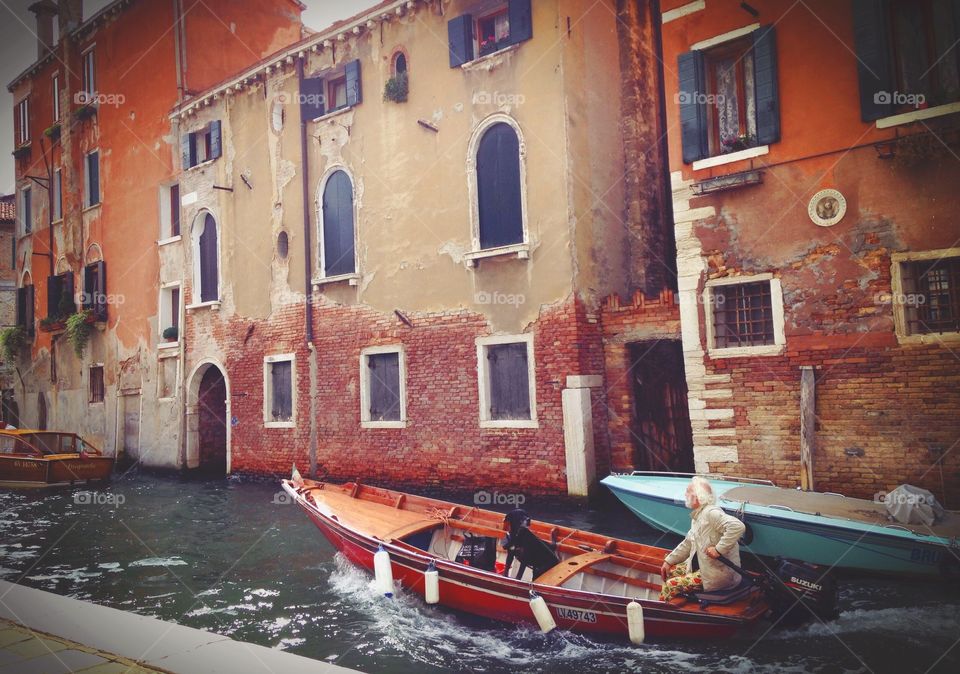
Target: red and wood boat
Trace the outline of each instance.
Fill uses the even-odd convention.
[[[0,486],[29,487],[45,487],[108,480],[113,470],[114,458],[103,455],[101,451],[73,433],[35,430],[0,430]]]
[[[537,624],[531,602],[531,591],[543,598],[557,627],[577,632],[628,637],[628,605],[636,601],[642,608],[642,622],[646,637],[726,637],[765,616],[770,609],[765,592],[757,585],[740,592],[738,600],[722,605],[705,605],[682,598],[660,602],[660,567],[668,550],[532,520],[528,529],[542,541],[556,540],[559,563],[534,579],[529,568],[520,580],[513,577],[519,569],[515,561],[509,577],[456,561],[467,537],[479,536],[498,541],[505,537],[504,514],[356,483],[340,485],[296,478],[282,481],[282,486],[328,539],[350,561],[371,572],[375,567],[374,556],[381,547],[388,553],[394,583],[424,597],[426,590],[425,573],[435,567],[439,577],[439,604],[455,609],[500,621]],[[497,544],[497,569],[502,569],[508,552]],[[638,610],[632,607],[635,622]]]

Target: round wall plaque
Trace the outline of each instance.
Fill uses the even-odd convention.
[[[818,192],[811,198],[808,208],[808,213],[812,221],[818,226],[827,227],[837,224],[844,216],[846,212],[846,200],[840,192],[834,189],[826,189]]]

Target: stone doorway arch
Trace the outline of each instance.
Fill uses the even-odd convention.
[[[224,366],[209,359],[197,365],[190,376],[187,392],[186,427],[186,451],[185,464],[188,469],[197,469],[211,475],[223,476],[231,473],[231,462],[230,443],[231,437],[229,384]]]

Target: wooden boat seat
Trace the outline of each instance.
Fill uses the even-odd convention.
[[[591,552],[573,556],[564,560],[534,580],[535,583],[554,586],[560,586],[575,575],[598,563],[610,559],[613,555],[600,552]]]
[[[398,528],[381,537],[383,541],[397,541],[407,537],[413,535],[439,527],[442,523],[438,520],[431,519],[416,521]]]
[[[948,510],[943,520],[928,528],[919,524],[901,524],[892,520],[883,504],[863,499],[845,497],[841,495],[810,492],[767,486],[739,486],[724,492],[720,497],[722,501],[743,502],[759,506],[788,508],[799,513],[846,519],[872,525],[898,527],[922,535],[931,535],[951,538],[960,536],[960,514]]]
[[[354,498],[347,494],[333,490],[310,490],[310,498],[322,508],[326,507],[331,512],[345,525],[382,540],[408,535],[424,528],[437,525],[440,521],[428,517],[423,513],[396,508],[372,501]]]

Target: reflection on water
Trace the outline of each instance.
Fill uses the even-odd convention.
[[[42,492],[0,492],[0,577],[38,588],[208,630],[370,672],[522,672],[813,671],[959,671],[960,647],[947,652],[960,634],[960,589],[885,581],[844,582],[841,600],[844,613],[832,622],[764,633],[766,627],[728,642],[662,642],[636,648],[621,642],[603,642],[569,634],[542,635],[534,629],[506,626],[427,605],[408,594],[387,601],[374,590],[369,576],[346,563],[296,508],[280,497],[274,483],[232,480],[194,481],[140,474],[115,482],[106,491],[125,498],[93,499],[82,488]],[[645,528],[624,511],[556,510],[528,501],[527,509],[543,518],[654,544],[662,536]],[[665,538],[660,545],[671,546],[675,539]]]

